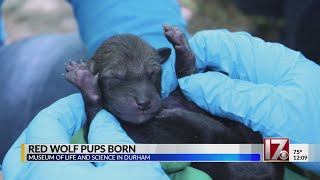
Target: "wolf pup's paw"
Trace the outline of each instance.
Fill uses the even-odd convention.
[[[171,109],[165,109],[161,110],[159,114],[155,117],[158,119],[165,119],[180,118],[184,115],[186,110],[184,110],[180,108],[175,108]]]
[[[176,62],[175,67],[178,79],[195,73],[196,73],[195,56],[190,47],[189,44],[188,40],[184,33],[178,28],[173,26],[167,25],[163,25],[164,33],[164,34],[167,39],[173,46],[175,50],[176,54]]]
[[[98,74],[94,76],[90,71],[88,65],[84,62],[80,62],[78,63],[74,61],[70,61],[72,62],[66,64],[66,72],[65,76],[66,80],[67,80],[79,89],[84,99],[86,105],[90,106],[94,106],[101,105],[102,107],[102,96],[99,87],[98,82],[98,78],[99,74]]]

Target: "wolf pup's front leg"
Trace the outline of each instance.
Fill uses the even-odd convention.
[[[175,50],[176,56],[175,70],[176,70],[177,77],[180,78],[196,73],[196,71],[195,56],[190,47],[189,44],[188,40],[184,33],[178,28],[173,26],[165,25],[163,25],[164,33],[164,34],[167,39],[173,46]]]
[[[73,61],[71,61],[71,62],[67,64],[66,69],[67,72],[65,76],[66,80],[67,80],[71,83],[78,88],[81,93],[82,94],[85,106],[85,110],[87,115],[87,121],[84,128],[84,138],[88,143],[88,135],[89,129],[91,122],[98,112],[103,109],[103,100],[98,83],[98,74],[94,76],[90,71],[88,66],[87,63],[83,62],[78,63]]]

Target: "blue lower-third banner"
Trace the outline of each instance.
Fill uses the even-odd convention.
[[[88,161],[92,162],[97,161],[176,161],[197,162],[257,162],[261,161],[260,154],[26,154],[26,161]]]

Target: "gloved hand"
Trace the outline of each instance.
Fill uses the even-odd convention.
[[[74,14],[76,18],[80,32],[81,37],[88,50],[89,57],[91,57],[97,48],[108,38],[113,35],[128,33],[137,35],[146,41],[155,48],[169,47],[172,48],[172,53],[170,57],[162,66],[162,97],[164,98],[168,96],[170,92],[176,89],[178,84],[174,69],[175,59],[174,49],[163,34],[162,24],[170,24],[178,27],[188,35],[186,28],[186,24],[181,14],[180,7],[177,0],[163,0],[159,1],[141,0],[97,0],[93,2],[89,0],[69,0],[69,1],[73,8]]]
[[[196,65],[199,72],[207,68],[213,70],[205,73],[199,73],[179,79],[179,84],[185,96],[202,108],[213,114],[235,120],[241,122],[255,131],[259,131],[264,137],[289,137],[291,143],[311,144],[316,143],[320,144],[320,135],[319,131],[320,123],[320,84],[318,80],[320,76],[320,67],[311,61],[307,59],[300,53],[289,49],[280,44],[274,43],[267,43],[260,39],[253,37],[247,33],[231,33],[225,30],[214,30],[200,32],[194,35],[189,41],[191,48],[196,56]],[[306,169],[320,174],[320,163],[298,163],[296,164]]]
[[[72,135],[80,129],[85,122],[86,116],[84,109],[84,104],[80,94],[75,94],[62,99],[56,102],[49,107],[41,111],[31,122],[7,153],[3,162],[3,170],[4,178],[8,180],[15,179],[64,179],[68,180],[73,179],[128,179],[128,177],[135,179],[168,179],[168,177],[161,168],[160,163],[152,162],[102,162],[94,164],[86,162],[21,162],[21,144],[50,144],[69,143]],[[133,142],[122,129],[118,121],[111,114],[104,110],[101,110],[94,119],[90,127],[89,138],[89,143],[96,144],[96,143],[111,144],[129,144]]]
[[[209,175],[202,171],[194,168],[190,166],[191,162],[160,162],[161,166],[165,173],[169,176],[171,180],[191,180],[195,179],[200,180],[210,180],[211,178]],[[70,143],[73,144],[86,144],[86,142],[83,137],[83,129],[81,129],[71,138]]]

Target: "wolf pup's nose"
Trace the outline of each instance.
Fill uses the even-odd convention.
[[[148,110],[151,106],[151,101],[148,99],[137,99],[136,102],[137,106],[138,104],[138,109],[142,110],[143,111]]]

